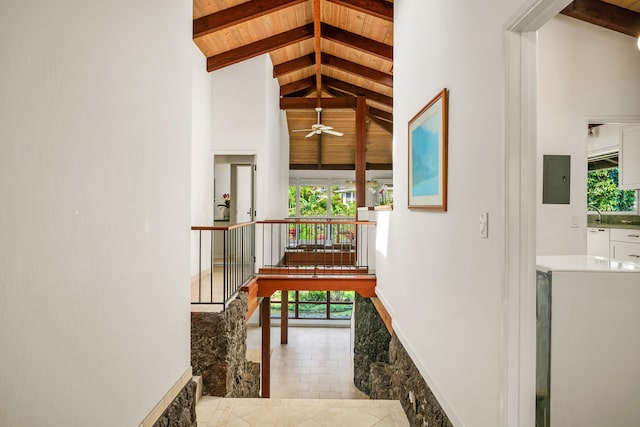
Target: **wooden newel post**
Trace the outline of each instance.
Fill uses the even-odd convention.
[[[281,290],[281,344],[288,344],[288,290]]]
[[[357,96],[356,113],[356,141],[355,164],[356,198],[357,207],[366,207],[366,107],[366,98],[363,96]]]
[[[262,373],[262,387],[261,398],[270,398],[270,316],[270,297],[264,297],[261,303],[260,312],[262,332],[261,365]]]

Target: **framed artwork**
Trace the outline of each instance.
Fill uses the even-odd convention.
[[[448,131],[448,90],[445,88],[439,93],[415,116],[408,123],[408,169],[409,173],[408,184],[409,193],[408,202],[408,208],[426,209],[447,211],[447,161]]]

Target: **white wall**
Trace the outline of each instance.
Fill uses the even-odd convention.
[[[587,119],[613,117],[640,116],[640,53],[636,46],[636,39],[564,16],[559,15],[539,30],[538,105],[538,130],[537,253],[541,255],[586,254]],[[545,154],[571,154],[571,205],[542,205],[542,159]],[[579,217],[579,228],[571,228],[571,216]]]
[[[212,225],[214,212],[213,189],[213,158],[211,146],[212,142],[211,131],[211,78],[206,69],[206,58],[195,44],[192,45],[192,112],[191,187],[191,226],[197,226]],[[198,273],[199,244],[198,237],[199,233],[191,232],[191,275]],[[202,256],[204,260],[208,260],[210,249],[210,234],[202,232]],[[204,271],[209,267],[209,263],[205,262]]]
[[[0,3],[0,170],[0,425],[6,426],[130,426],[137,425],[189,367],[189,270],[192,10],[189,2],[155,1],[151,16],[148,2],[125,0],[73,0],[24,2],[9,0]]]
[[[256,155],[257,171],[256,203],[257,219],[283,218],[287,213],[287,208],[288,162],[288,139],[282,123],[283,112],[279,108],[279,86],[276,79],[272,78],[272,64],[267,54],[212,72],[212,115],[213,149],[215,154],[226,155]]]
[[[380,213],[377,240],[378,255],[376,262],[378,281],[377,293],[391,310],[395,330],[455,426],[504,426],[502,409],[505,375],[503,322],[505,182],[504,128],[505,70],[504,44],[506,24],[525,1],[494,0],[487,2],[426,2],[418,0],[395,2],[394,37],[394,211]],[[445,86],[450,89],[449,160],[449,209],[447,213],[407,210],[407,123],[423,106]],[[489,212],[489,239],[480,239],[478,227],[481,211]]]
[[[266,140],[265,147],[265,164],[269,166],[265,172],[265,182],[263,188],[258,187],[259,195],[263,194],[267,197],[259,202],[264,206],[259,218],[270,219],[284,219],[288,214],[289,154],[289,140],[288,125],[286,121],[286,113],[279,108],[280,88],[277,79],[273,79],[273,66],[269,57],[265,56],[264,68],[265,89]]]

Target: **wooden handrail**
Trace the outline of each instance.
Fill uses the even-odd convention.
[[[246,223],[241,223],[233,225],[225,226],[192,226],[191,229],[193,231],[199,231],[197,230],[206,231],[220,231],[231,230],[248,226],[256,224],[256,222],[244,222]]]
[[[257,221],[256,224],[313,224],[330,225],[334,224],[345,225],[377,225],[376,221],[360,220],[335,220],[319,219],[315,220],[305,219],[286,219],[284,220],[267,220]]]

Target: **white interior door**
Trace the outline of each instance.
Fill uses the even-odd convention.
[[[231,208],[235,216],[236,223],[249,222],[253,220],[253,165],[233,165],[233,169],[235,173],[235,179],[236,187],[234,193],[234,198],[236,202],[234,208],[233,203]]]

